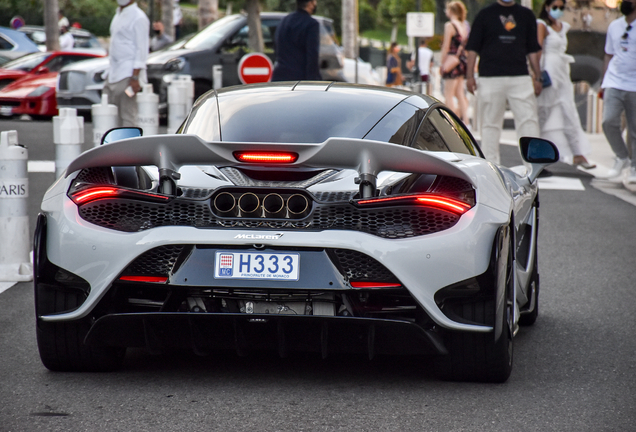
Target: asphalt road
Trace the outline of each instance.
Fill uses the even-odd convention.
[[[434,376],[428,359],[383,357],[371,361],[359,356],[334,356],[322,361],[318,355],[295,354],[284,360],[266,352],[243,358],[229,351],[202,358],[182,351],[153,356],[142,350],[129,350],[123,371],[105,374],[51,373],[39,361],[35,339],[32,283],[20,283],[0,294],[0,431],[341,431],[636,431],[636,284],[633,275],[636,262],[636,207],[591,187],[589,177],[558,164],[551,169],[554,176],[579,179],[586,190],[541,190],[539,257],[541,280],[540,315],[534,327],[522,328],[515,341],[514,369],[509,381],[501,385],[442,382]],[[53,160],[50,125],[43,122],[21,122],[0,120],[0,130],[18,129],[20,141],[28,146],[31,160]],[[52,173],[31,173],[30,208],[33,222],[44,190],[55,179]],[[514,146],[503,148],[503,162],[514,163],[517,156]]]

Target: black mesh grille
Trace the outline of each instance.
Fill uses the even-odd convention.
[[[68,82],[69,76],[69,72],[61,72],[59,73],[58,86],[59,90],[68,90],[69,88]]]
[[[125,275],[167,275],[173,268],[178,258],[185,246],[183,245],[169,245],[152,249],[141,255],[126,268],[123,273]]]
[[[341,191],[339,192],[315,192],[314,195],[317,201],[324,202],[347,202],[351,200],[357,193],[357,191]]]
[[[305,219],[297,221],[282,220],[278,221],[269,220],[229,219],[216,218],[211,212],[208,201],[184,201],[174,200],[167,204],[161,204],[123,199],[104,199],[85,204],[79,208],[81,217],[91,223],[120,231],[133,232],[164,226],[222,227],[277,229],[312,229],[316,230],[337,229],[360,231],[386,238],[405,238],[433,233],[452,227],[459,219],[458,215],[430,208],[394,207],[380,209],[362,210],[349,204],[335,205],[315,205],[315,211]]]
[[[114,184],[114,179],[113,174],[111,169],[107,167],[99,167],[97,168],[88,168],[81,170],[77,177],[76,176],[76,181],[84,182],[94,184]]]
[[[434,189],[438,192],[445,192],[449,193],[456,192],[463,192],[472,190],[472,185],[468,182],[462,179],[454,177],[444,176],[438,176],[440,180],[438,186]]]
[[[313,215],[313,227],[320,229],[345,229],[365,232],[386,238],[404,238],[422,235],[440,231],[451,227],[459,220],[459,216],[444,211],[428,208],[414,208],[396,207],[368,210],[361,210],[350,205],[342,206],[318,206]]]
[[[434,187],[434,192],[465,201],[474,203],[475,198],[473,186],[465,180],[453,177],[443,176],[438,176],[439,181]]]
[[[202,198],[206,197],[214,191],[210,189],[190,188],[180,188],[183,197],[188,198]]]
[[[367,280],[378,282],[388,282],[397,281],[394,275],[385,267],[380,262],[365,254],[357,251],[342,249],[331,249],[332,253],[335,258],[336,264],[344,273],[348,280],[360,281]]]

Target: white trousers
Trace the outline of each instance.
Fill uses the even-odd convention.
[[[125,94],[125,90],[129,85],[130,81],[129,77],[114,83],[106,82],[103,89],[103,93],[108,95],[108,103],[116,105],[118,108],[118,120],[119,126],[126,127],[133,127],[138,126],[138,108],[136,95],[132,98]]]
[[[498,164],[500,160],[499,144],[506,106],[506,100],[513,114],[517,138],[525,136],[540,137],[537,110],[537,104],[531,76],[525,75],[523,76],[488,77],[479,77],[477,98],[481,136],[481,148],[486,158]]]

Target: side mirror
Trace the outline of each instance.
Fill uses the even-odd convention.
[[[43,67],[38,68],[36,72],[38,74],[46,74],[50,72],[49,68],[45,66],[41,66]]]
[[[528,175],[529,181],[532,182],[536,179],[542,170],[547,166],[558,161],[560,155],[557,147],[551,142],[545,139],[529,137],[522,137],[520,140],[520,150],[522,158],[531,165],[531,169]]]
[[[139,137],[143,135],[142,129],[138,127],[123,127],[119,128],[114,128],[107,131],[102,137],[101,141],[101,145],[107,144],[124,139]]]

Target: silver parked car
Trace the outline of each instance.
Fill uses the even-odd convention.
[[[38,46],[25,35],[22,33],[12,29],[4,27],[0,27],[0,55],[7,60],[15,59],[29,53],[38,51]]]
[[[90,112],[92,104],[101,103],[101,95],[104,84],[103,73],[109,66],[109,60],[106,56],[92,60],[89,60],[70,65],[64,68],[60,72],[56,88],[56,97],[58,108],[74,108],[81,112]]]

